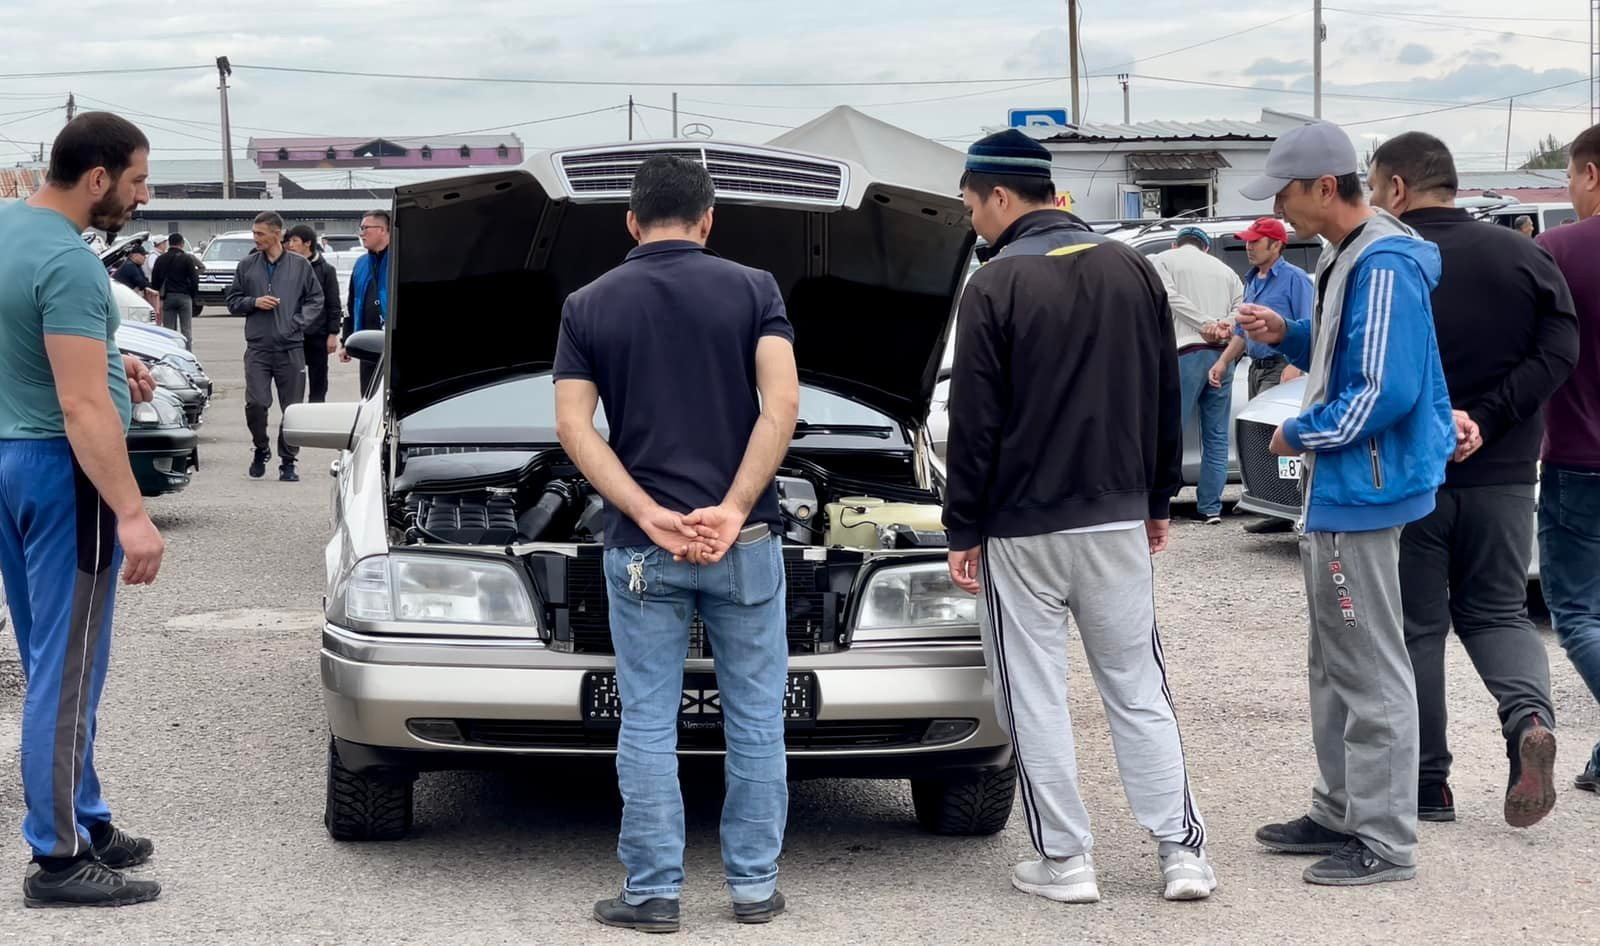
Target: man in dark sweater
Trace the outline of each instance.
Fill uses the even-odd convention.
[[[168,248],[154,263],[150,286],[160,294],[162,302],[162,321],[164,326],[180,332],[191,345],[193,340],[192,322],[198,296],[198,275],[202,265],[186,251],[184,238],[178,233],[173,233],[168,240]]]
[[[1482,223],[1454,205],[1459,180],[1450,151],[1435,137],[1415,131],[1390,139],[1375,152],[1370,173],[1374,200],[1439,247],[1444,272],[1431,298],[1439,348],[1458,427],[1470,432],[1447,471],[1434,513],[1407,526],[1401,540],[1400,569],[1406,640],[1415,674],[1420,721],[1419,820],[1454,821],[1454,800],[1448,784],[1451,760],[1446,739],[1444,656],[1446,638],[1452,624],[1498,707],[1511,768],[1503,815],[1512,826],[1525,827],[1542,819],[1554,807],[1554,742],[1548,658],[1526,611],[1526,578],[1532,547],[1543,405],[1570,374],[1578,354],[1578,324],[1568,286],[1548,253],[1514,231]]]
[[[338,350],[343,320],[337,271],[319,251],[319,242],[315,230],[305,223],[289,228],[285,242],[286,249],[305,258],[310,262],[322,288],[324,304],[322,324],[307,327],[304,337],[308,398],[311,403],[325,403],[329,384],[329,356]]]

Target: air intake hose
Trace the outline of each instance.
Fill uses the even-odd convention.
[[[517,531],[519,542],[530,542],[540,540],[557,515],[572,505],[576,495],[574,489],[563,481],[555,480],[549,483],[537,503],[520,515],[517,521]]]

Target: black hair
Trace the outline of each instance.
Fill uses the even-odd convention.
[[[148,152],[150,145],[144,133],[127,120],[109,112],[85,112],[69,122],[56,137],[52,147],[47,176],[48,183],[61,188],[74,187],[86,173],[102,166],[114,181],[132,164],[134,154],[141,150]]]
[[[1439,139],[1426,133],[1413,131],[1405,133],[1385,141],[1374,153],[1371,162],[1374,168],[1382,168],[1385,174],[1398,176],[1413,190],[1420,192],[1436,192],[1453,198],[1459,189],[1459,178],[1453,157],[1447,146]]]
[[[963,173],[959,185],[962,190],[970,191],[978,196],[979,200],[986,203],[995,187],[1006,189],[1017,195],[1024,202],[1034,204],[1052,203],[1057,195],[1053,179],[1038,176],[995,174],[968,170]]]
[[[297,224],[286,232],[285,239],[298,238],[308,246],[315,248],[318,244],[317,233],[309,224]]]
[[[646,228],[661,224],[676,223],[686,225],[695,225],[714,204],[715,190],[713,181],[707,169],[697,162],[671,155],[657,155],[646,160],[639,167],[632,181],[629,206],[641,228]]]
[[[1600,170],[1600,125],[1595,125],[1580,133],[1573,141],[1569,147],[1569,155],[1572,162],[1580,173],[1587,164],[1594,164]]]
[[[180,247],[186,244],[182,235],[174,232],[168,239],[169,248],[172,247]]]
[[[392,229],[392,220],[390,212],[384,209],[376,209],[364,213],[362,218],[363,220],[371,218],[382,220],[385,228]]]
[[[253,223],[265,225],[281,232],[285,226],[283,218],[278,213],[271,211],[263,211],[255,217]]]
[[[1359,172],[1336,176],[1336,192],[1338,197],[1345,202],[1351,204],[1357,204],[1362,198],[1364,194],[1364,187]],[[1303,190],[1308,189],[1321,178],[1314,179],[1302,179],[1295,181]]]

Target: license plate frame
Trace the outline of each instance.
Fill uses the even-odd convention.
[[[678,716],[678,728],[680,732],[720,729],[723,721],[720,690],[713,671],[685,671]],[[620,696],[614,671],[592,671],[585,674],[581,690],[579,710],[585,725],[614,728],[620,726],[621,714]],[[784,719],[786,724],[803,726],[815,723],[820,707],[819,691],[816,674],[810,671],[789,671],[786,678],[784,702]]]
[[[1278,468],[1278,478],[1284,480],[1300,480],[1302,473],[1302,459],[1298,457],[1285,457],[1279,456],[1277,460]]]

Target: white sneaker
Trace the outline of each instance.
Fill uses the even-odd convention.
[[[1204,853],[1185,849],[1160,856],[1160,865],[1165,886],[1164,897],[1171,902],[1207,899],[1218,886],[1215,873]]]
[[[1060,860],[1042,858],[1017,864],[1013,871],[1012,884],[1019,891],[1066,903],[1095,903],[1100,899],[1092,857],[1086,854]]]

